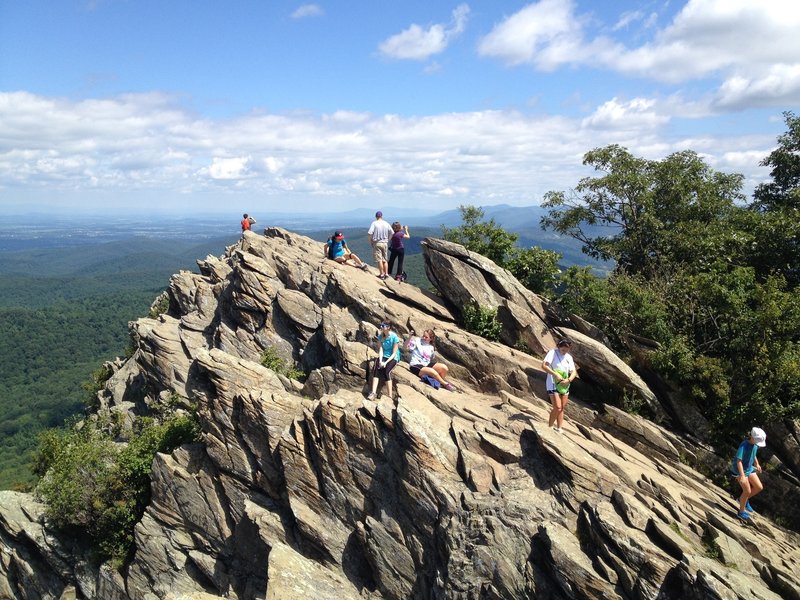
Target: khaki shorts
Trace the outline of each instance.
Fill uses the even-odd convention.
[[[388,262],[388,241],[379,241],[377,242],[373,242],[373,258],[376,263],[384,262]]]

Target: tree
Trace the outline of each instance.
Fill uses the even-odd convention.
[[[558,302],[605,329],[618,352],[626,354],[626,338],[632,333],[655,339],[660,348],[648,356],[649,367],[684,390],[713,424],[720,438],[739,431],[754,419],[764,422],[800,416],[800,367],[798,361],[800,342],[800,299],[795,292],[798,254],[790,251],[798,237],[789,222],[798,179],[789,174],[794,165],[791,156],[799,129],[792,119],[789,134],[781,137],[781,148],[766,161],[780,166],[779,182],[755,206],[740,206],[742,176],[714,172],[692,151],[677,152],[658,162],[635,157],[616,145],[587,152],[584,162],[604,172],[604,176],[583,178],[571,196],[561,192],[548,192],[545,205],[551,209],[541,224],[583,241],[585,253],[616,261],[615,271],[606,279],[598,279],[587,270],[571,269],[563,276]],[[782,225],[791,235],[782,237],[776,229]]]
[[[800,118],[790,111],[782,113],[789,131],[778,137],[778,146],[759,165],[772,167],[771,175],[772,181],[768,183],[763,183],[757,186],[754,193],[755,207],[766,212],[790,209],[797,211],[800,207]]]
[[[527,288],[538,294],[550,294],[557,282],[560,271],[558,264],[562,257],[559,253],[534,246],[526,249],[515,247],[519,235],[505,231],[492,219],[483,222],[484,212],[480,207],[461,205],[459,209],[462,217],[462,225],[454,228],[442,227],[443,239],[460,244],[469,250],[489,258],[499,266],[506,268]]]
[[[505,266],[520,282],[523,286],[537,294],[549,296],[557,284],[561,272],[558,264],[562,257],[558,252],[547,250],[535,246],[530,248],[515,248]]]
[[[467,250],[481,254],[502,267],[505,263],[506,257],[513,248],[518,239],[517,235],[506,231],[492,219],[487,222],[482,221],[485,212],[479,207],[462,205],[458,208],[462,218],[462,225],[454,228],[449,228],[442,226],[442,235],[445,240],[463,245]]]
[[[647,276],[667,273],[675,267],[684,268],[692,264],[698,254],[716,258],[731,242],[720,225],[736,208],[735,203],[742,199],[742,175],[718,173],[708,166],[692,151],[677,152],[658,162],[635,157],[626,149],[615,145],[588,151],[583,162],[606,174],[600,177],[586,177],[579,182],[573,194],[556,191],[546,193],[543,206],[551,209],[548,215],[542,218],[542,226],[572,237],[583,243],[583,251],[594,258],[615,261],[618,270],[631,275],[640,274]]]
[[[772,167],[772,182],[760,184],[754,191],[755,202],[751,205],[752,212],[744,218],[748,221],[744,226],[753,234],[751,262],[762,278],[781,273],[785,277],[790,288],[795,289],[800,283],[800,117],[785,111],[784,116],[788,131],[778,137],[778,146],[759,164]]]

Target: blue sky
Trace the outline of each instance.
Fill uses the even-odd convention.
[[[568,190],[591,172],[580,164],[585,151],[616,142],[640,156],[657,159],[684,148],[697,151],[717,170],[745,174],[748,192],[769,173],[758,165],[785,128],[781,112],[800,108],[800,3],[795,0],[587,1],[570,0],[442,2],[362,0],[309,3],[278,1],[0,0],[0,206],[6,212],[41,210],[137,212],[327,212],[359,207],[411,206],[442,211],[463,204],[537,205],[547,190]]]

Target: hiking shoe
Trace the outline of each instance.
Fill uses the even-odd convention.
[[[443,387],[447,390],[453,392],[454,392],[458,389],[451,383],[447,382],[448,383],[443,384],[442,388]]]
[[[376,394],[373,392],[367,396],[368,401],[369,400],[374,401],[376,398]]]

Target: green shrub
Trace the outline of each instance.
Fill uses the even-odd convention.
[[[644,400],[633,390],[626,388],[623,390],[622,401],[622,409],[629,414],[639,415],[644,405]]]
[[[305,376],[304,372],[298,369],[287,361],[279,356],[275,348],[271,346],[267,348],[262,352],[261,359],[261,364],[277,373],[285,376],[290,379],[300,380]]]
[[[169,309],[170,301],[168,293],[165,291],[156,298],[151,306],[148,314],[148,318],[155,319],[162,314],[166,313]]]
[[[112,368],[105,363],[91,373],[89,380],[82,383],[82,388],[88,393],[84,403],[87,407],[96,409],[98,405],[97,397],[97,393],[103,389],[106,383],[113,374]]]
[[[170,452],[182,444],[196,441],[199,436],[199,428],[194,417],[181,414],[159,424],[145,418],[137,420],[132,436],[125,447],[113,442],[110,434],[96,423],[88,421],[71,430],[49,430],[41,435],[35,464],[37,473],[44,475],[37,486],[37,494],[47,506],[47,517],[59,528],[76,529],[88,534],[99,560],[111,559],[118,567],[128,558],[133,547],[135,525],[141,518],[150,499],[150,476],[153,460],[157,452]]]
[[[493,309],[473,303],[465,306],[462,314],[464,321],[464,326],[468,331],[476,334],[493,341],[499,341],[502,328],[500,323],[497,319],[497,309]]]

